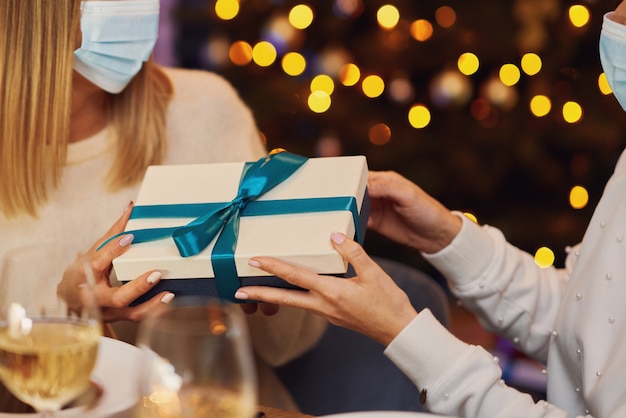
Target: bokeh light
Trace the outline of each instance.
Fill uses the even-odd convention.
[[[554,252],[550,248],[546,247],[541,247],[535,252],[534,259],[535,263],[542,268],[546,268],[551,267],[554,263],[555,259]]]
[[[507,86],[512,86],[518,83],[520,79],[521,74],[519,69],[516,65],[508,63],[501,66],[499,73],[499,77],[502,83]]]
[[[579,186],[574,186],[570,191],[569,197],[569,201],[572,208],[576,209],[580,209],[584,208],[588,204],[589,198],[588,192],[585,187]]]
[[[348,63],[341,67],[339,74],[339,79],[341,83],[345,86],[352,86],[358,83],[360,79],[361,73],[359,67],[353,63]]]
[[[274,46],[270,42],[264,41],[259,41],[252,49],[252,58],[254,62],[258,65],[262,67],[266,67],[272,65],[275,61],[277,56],[277,52]]]
[[[223,20],[231,20],[236,17],[239,12],[239,0],[216,0],[214,8],[217,17]]]
[[[563,106],[562,111],[563,119],[568,123],[575,123],[579,122],[582,118],[583,114],[583,110],[581,106],[577,102],[571,101],[567,101]]]
[[[252,59],[252,53],[253,49],[251,45],[244,41],[237,41],[232,44],[229,50],[229,57],[232,63],[239,66],[243,66],[249,64]]]
[[[537,117],[542,117],[547,115],[550,111],[552,106],[551,101],[547,96],[543,95],[535,95],[531,100],[529,106],[532,114]]]
[[[361,86],[363,92],[367,97],[371,98],[375,98],[380,96],[384,92],[385,84],[383,80],[380,76],[376,75],[369,75],[363,79]]]
[[[334,83],[333,79],[329,76],[325,74],[321,74],[316,76],[311,80],[310,87],[311,92],[318,91],[324,91],[328,96],[332,95],[334,88]]]
[[[289,52],[282,57],[281,63],[282,67],[286,74],[293,76],[297,76],[301,74],[305,71],[306,67],[306,61],[304,57],[300,53],[296,52]]]
[[[291,9],[288,16],[289,22],[294,28],[299,29],[305,29],[311,25],[314,17],[314,13],[311,7],[305,4],[298,4]]]
[[[473,90],[472,85],[468,78],[457,71],[447,70],[432,79],[430,91],[431,98],[436,105],[440,107],[444,107],[452,104],[459,105],[465,104],[471,97]]]
[[[587,7],[581,4],[577,4],[571,6],[568,11],[569,18],[572,25],[578,28],[582,27],[588,24],[590,19],[590,13]]]
[[[368,138],[371,143],[375,145],[383,145],[389,142],[391,138],[391,130],[388,125],[382,123],[378,123],[371,126],[368,132]]]
[[[443,28],[449,28],[453,26],[456,21],[456,12],[451,7],[447,6],[441,6],[436,10],[435,15],[435,19],[439,26]]]
[[[612,90],[608,82],[608,80],[605,73],[603,72],[599,75],[598,80],[598,87],[600,91],[603,95],[608,95],[612,93]]]
[[[473,214],[469,212],[463,212],[464,216],[465,216],[469,219],[475,223],[478,223],[477,217]]]
[[[475,53],[467,52],[460,55],[457,61],[457,66],[460,72],[465,75],[472,75],[478,70],[479,66],[479,60]]]
[[[431,118],[431,114],[429,110],[425,105],[421,104],[417,104],[412,106],[408,113],[408,119],[411,126],[417,129],[422,129],[429,125]]]
[[[380,7],[377,12],[377,21],[380,27],[384,29],[393,29],[398,23],[400,16],[398,9],[394,5],[387,4]]]
[[[308,98],[308,105],[311,110],[316,113],[324,113],[330,108],[331,104],[331,98],[329,94],[325,92],[320,90],[312,91]]]
[[[433,27],[431,23],[427,20],[423,19],[418,19],[411,23],[409,30],[412,37],[416,40],[422,42],[426,41],[432,37],[433,33]]]
[[[522,56],[521,61],[521,65],[522,71],[526,74],[530,76],[536,75],[541,70],[542,66],[542,60],[537,54],[533,53],[527,53]]]

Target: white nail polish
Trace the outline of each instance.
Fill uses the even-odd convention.
[[[167,304],[171,302],[174,298],[176,296],[172,293],[166,293],[160,300],[161,303]]]
[[[158,282],[161,278],[162,276],[161,272],[157,271],[151,273],[150,274],[147,278],[147,282],[150,284],[154,284]]]

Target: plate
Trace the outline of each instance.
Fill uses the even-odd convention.
[[[55,418],[83,418],[87,416],[91,418],[118,418],[127,417],[137,401],[137,385],[135,377],[139,374],[139,363],[140,349],[134,346],[112,338],[102,337],[100,341],[98,355],[92,376],[92,380],[102,386],[103,392],[96,404],[88,410],[85,406],[66,409],[55,413]],[[0,413],[0,418],[20,418],[41,417],[35,413]]]
[[[433,418],[439,416],[432,414],[419,412],[401,411],[361,411],[357,412],[354,412],[335,414],[321,416],[320,418]]]

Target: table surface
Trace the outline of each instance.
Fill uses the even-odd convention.
[[[313,416],[305,414],[298,412],[284,410],[266,406],[259,406],[258,411],[259,409],[259,413],[254,418],[313,418]],[[260,415],[261,411],[264,415]]]

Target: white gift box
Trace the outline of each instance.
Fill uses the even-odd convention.
[[[341,275],[347,272],[348,267],[343,259],[330,245],[330,234],[335,230],[354,238],[357,228],[364,234],[369,210],[366,193],[368,167],[365,156],[345,156],[339,157],[310,158],[288,178],[258,198],[257,201],[289,201],[295,199],[308,199],[350,197],[355,198],[359,225],[355,225],[353,212],[342,210],[301,213],[287,213],[256,216],[242,216],[234,256],[237,273],[241,285],[260,284],[287,286],[285,282],[248,265],[248,260],[254,256],[273,256],[308,268],[320,274]],[[135,202],[135,208],[156,205],[174,205],[230,202],[236,196],[245,162],[229,163],[152,166],[148,169]],[[172,237],[148,242],[133,243],[127,251],[112,262],[118,281],[127,282],[151,269],[163,272],[163,279],[147,297],[159,291],[168,290],[178,294],[203,295],[215,296],[214,273],[211,258],[215,240],[199,253],[188,257],[182,257]],[[168,218],[130,219],[126,231],[187,225],[193,218]]]

